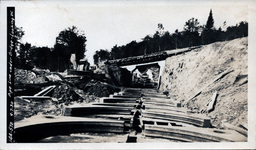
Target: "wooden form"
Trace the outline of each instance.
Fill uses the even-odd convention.
[[[100,102],[103,103],[139,103],[140,101],[140,99],[134,98],[122,98],[116,97],[112,98],[104,97],[100,99]]]
[[[126,107],[134,109],[139,107],[143,109],[145,109],[145,106],[143,104],[135,103],[90,103],[93,105],[109,106],[124,107]]]
[[[117,94],[115,95],[111,95],[108,97],[113,98],[137,98],[137,99],[141,98],[141,96],[135,95],[128,94],[130,95],[126,94],[128,95]]]
[[[35,142],[39,140],[50,136],[63,135],[68,135],[72,133],[85,133],[89,132],[96,133],[124,133],[124,121],[101,119],[88,118],[78,117],[56,116],[36,116],[17,122],[15,122],[15,133],[14,137],[16,142]]]
[[[151,112],[143,111],[143,117],[147,118],[158,119],[171,121],[175,122],[179,122],[193,125],[201,127],[210,127],[212,126],[209,118],[204,117],[203,115],[191,114],[187,114],[175,112],[167,112],[169,113],[161,112]]]
[[[66,116],[86,116],[98,114],[113,114],[128,115],[133,114],[132,108],[120,107],[113,106],[109,106],[91,105],[87,105],[83,106],[68,106],[64,108],[64,110],[63,115]]]
[[[99,118],[112,119],[116,120],[129,121],[132,119],[133,115],[124,115],[110,114],[101,115],[95,114],[96,115],[91,115],[87,117],[90,118]]]
[[[165,95],[161,94],[143,94],[143,97],[158,98],[167,98],[165,99],[169,98]]]
[[[148,104],[157,104],[155,105],[160,104],[164,104],[162,105],[167,104],[171,104],[176,107],[181,107],[181,103],[179,101],[175,101],[171,99],[166,99],[160,98],[162,99],[158,98],[143,98],[143,101]]]
[[[166,126],[160,125],[145,125],[144,135],[147,137],[163,138],[172,140],[172,141],[193,142],[245,142],[247,138],[244,136],[232,130],[224,130],[207,128],[189,127]]]
[[[145,107],[145,110],[148,112],[167,112],[165,113],[172,112],[186,113],[190,113],[190,111],[184,108],[179,108],[167,106],[163,106],[151,105],[147,104]]]
[[[192,125],[182,123],[178,122],[180,123],[176,122],[170,121],[158,119],[146,118],[142,118],[143,126],[145,127],[146,124],[153,125],[157,125],[170,126],[174,126],[185,127],[194,126]]]
[[[176,105],[175,104],[167,103],[151,102],[148,102],[144,101],[143,103],[147,109],[147,106],[151,106],[154,107],[152,106],[163,107],[168,107],[173,108],[171,107],[176,107]]]

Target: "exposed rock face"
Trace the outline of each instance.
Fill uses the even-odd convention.
[[[132,75],[130,71],[129,71],[125,68],[121,68],[114,64],[109,65],[107,64],[103,64],[103,63],[98,66],[98,67],[94,72],[94,73],[98,73],[105,74],[105,77],[111,80],[115,85],[120,86],[130,86],[132,81]]]
[[[132,75],[130,71],[129,71],[125,68],[120,68],[116,65],[107,65],[108,70],[107,72],[110,77],[114,83],[115,85],[124,86],[129,86],[131,85]]]
[[[214,125],[220,127],[222,126],[222,122],[226,121],[234,125],[243,124],[241,125],[247,126],[247,114],[248,110],[247,106],[248,94],[247,96],[248,88],[248,38],[243,38],[230,41],[218,42],[212,44],[206,45],[187,53],[167,58],[166,63],[162,77],[162,80],[160,88],[161,91],[168,91],[171,98],[176,99],[182,102],[183,106],[193,109],[193,111],[198,112],[205,110],[214,93],[218,90],[218,97],[217,97],[214,110],[208,113],[208,114],[212,119]]]

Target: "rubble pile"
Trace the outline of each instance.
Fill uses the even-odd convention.
[[[65,103],[67,105],[72,101],[82,101],[80,97],[74,90],[70,85],[66,84],[64,84],[57,86],[54,90],[52,96],[52,97],[56,98],[56,100],[60,103]]]
[[[109,95],[120,91],[120,88],[119,88],[115,86],[104,83],[99,81],[92,80],[82,88],[83,90],[84,91],[85,91],[87,95],[93,95],[99,97],[104,97],[109,96]]]
[[[109,96],[110,95],[121,90],[115,86],[102,82],[93,79],[87,76],[79,75],[68,75],[64,73],[53,73],[49,71],[45,70],[31,70],[15,69],[15,94],[14,92],[15,98],[15,122],[35,115],[45,114],[50,115],[61,115],[61,111],[63,107],[73,104],[78,103],[88,103],[97,101],[99,97]]]
[[[14,74],[15,75],[14,82],[15,85],[22,84],[32,84],[43,83],[47,82],[45,80],[46,78],[40,74],[38,75],[36,74],[37,72],[31,70],[15,69]]]
[[[24,99],[17,97],[15,97],[14,100],[14,107],[15,105],[14,114],[14,121],[16,121],[23,120],[23,119],[31,117],[31,116],[44,114],[45,115],[61,115],[61,111],[62,105],[60,105],[57,103],[49,99],[47,100],[30,100]]]

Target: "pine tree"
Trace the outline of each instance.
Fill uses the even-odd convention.
[[[214,20],[212,14],[212,10],[211,8],[209,15],[206,25],[206,29],[212,29],[214,25]]]

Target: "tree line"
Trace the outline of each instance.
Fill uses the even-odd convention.
[[[199,19],[192,18],[185,22],[184,26],[183,31],[178,31],[178,29],[175,30],[173,34],[168,31],[164,31],[164,26],[160,22],[158,25],[158,30],[152,35],[146,35],[140,42],[132,41],[125,45],[120,46],[114,45],[110,51],[101,49],[95,52],[94,57],[94,63],[97,64],[99,60],[110,59],[118,59],[128,57],[143,55],[150,54],[167,50],[173,50],[175,49],[189,47],[213,43],[219,41],[225,41],[248,36],[248,22],[242,21],[234,26],[226,27],[226,22],[223,23],[223,26],[216,29],[214,26],[214,22],[212,10],[211,9],[209,15],[205,25],[200,25]]]
[[[117,59],[134,56],[144,55],[162,51],[208,44],[218,41],[223,41],[248,36],[248,22],[243,21],[234,26],[225,27],[226,22],[223,23],[223,27],[216,29],[214,26],[214,21],[212,11],[211,9],[206,24],[207,25],[200,25],[198,19],[192,18],[185,22],[183,30],[179,32],[177,28],[173,33],[164,30],[163,24],[159,23],[157,26],[158,30],[152,35],[146,35],[140,42],[132,41],[125,45],[120,46],[114,45],[110,51],[102,49],[96,51],[93,57],[95,65],[102,60]],[[52,71],[63,71],[72,67],[70,60],[71,54],[76,53],[76,62],[79,63],[79,60],[85,58],[86,46],[86,42],[87,40],[84,31],[79,30],[77,27],[73,26],[67,28],[60,32],[56,39],[54,46],[50,48],[46,46],[42,47],[33,46],[29,43],[21,43],[20,41],[25,32],[20,28],[16,27],[14,39],[16,44],[15,68],[24,68],[30,69],[34,67],[51,70]]]
[[[81,58],[82,60],[85,56],[84,54],[86,51],[86,41],[87,41],[83,31],[78,30],[77,27],[73,26],[67,28],[60,32],[56,39],[54,47],[52,48],[46,47],[48,46],[43,47],[31,46],[31,44],[29,43],[20,43],[20,40],[25,33],[21,28],[16,27],[16,36],[15,40],[16,44],[16,53],[15,67],[18,68],[27,69],[31,69],[35,67],[43,69],[48,69],[52,71],[63,71],[67,69],[71,68],[72,63],[71,65],[70,58],[71,54],[74,53],[76,54],[76,62],[78,63]]]

